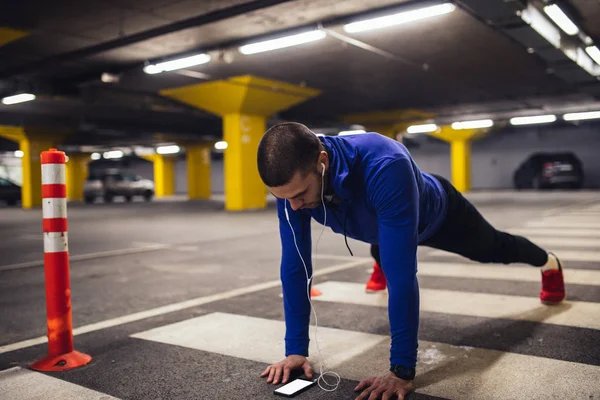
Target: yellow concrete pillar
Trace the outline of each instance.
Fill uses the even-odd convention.
[[[0,26],[0,46],[2,46],[16,40],[29,35],[29,32],[15,29],[8,27],[4,26]]]
[[[455,130],[448,126],[442,126],[436,131],[428,134],[451,144],[451,172],[452,182],[458,191],[463,192],[469,191],[471,187],[471,141],[477,137],[484,134],[487,130],[481,129],[469,129]]]
[[[225,210],[233,211],[262,208],[266,207],[266,196],[263,184],[258,173],[256,162],[256,155],[259,141],[266,129],[266,119],[273,114],[309,99],[319,94],[317,90],[287,83],[250,76],[239,76],[225,80],[215,81],[161,91],[161,94],[216,114],[223,118],[223,136],[228,145],[224,155],[225,189]]]
[[[18,143],[20,149],[23,153],[22,160],[22,177],[21,198],[22,206],[25,210],[41,206],[42,202],[41,191],[41,152],[56,147],[63,138],[62,134],[57,134],[53,132],[45,132],[38,130],[29,130],[25,128],[12,126],[0,126],[0,136]]]
[[[173,196],[175,192],[175,165],[176,157],[156,154],[153,157],[154,171],[155,193],[157,197]]]
[[[212,147],[212,143],[204,143],[200,144],[194,144],[186,145],[187,169],[188,199],[208,199],[211,195],[211,173],[210,152]]]
[[[72,201],[83,201],[84,197],[84,185],[88,175],[88,165],[91,159],[89,154],[67,154],[68,158],[66,165],[66,176],[67,198]]]

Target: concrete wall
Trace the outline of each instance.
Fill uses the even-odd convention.
[[[512,179],[514,171],[533,151],[548,151],[565,150],[574,152],[582,162],[585,175],[584,187],[589,188],[600,188],[600,127],[575,127],[558,129],[541,128],[535,129],[521,129],[499,135],[492,135],[474,142],[472,146],[472,189],[512,189]],[[450,179],[450,146],[443,142],[427,140],[418,148],[409,148],[421,169],[427,172],[435,173]]]

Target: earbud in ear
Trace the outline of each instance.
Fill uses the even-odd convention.
[[[321,163],[322,169],[322,176],[324,176],[325,170],[325,164],[323,163]]]

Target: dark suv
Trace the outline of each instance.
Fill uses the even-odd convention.
[[[579,189],[583,186],[584,178],[583,167],[581,162],[573,152],[538,152],[529,156],[518,168],[515,172],[513,177],[515,189]]]
[[[0,178],[0,201],[5,203],[10,206],[16,205],[21,199],[21,187],[14,183],[4,178]]]

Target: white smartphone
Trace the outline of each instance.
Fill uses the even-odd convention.
[[[308,389],[316,384],[316,381],[314,381],[298,378],[274,390],[274,394],[286,397],[293,397],[298,394]]]

